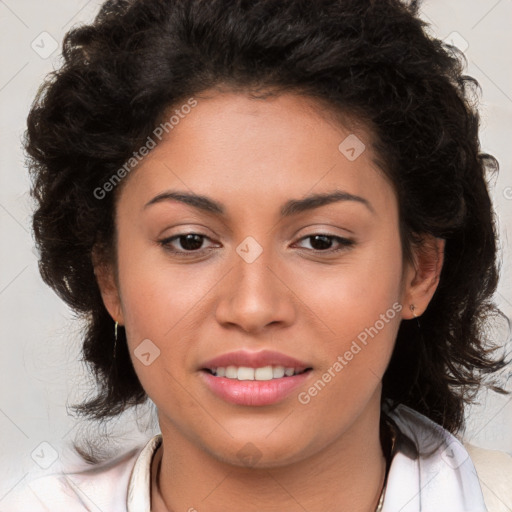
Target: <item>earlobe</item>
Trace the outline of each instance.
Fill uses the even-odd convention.
[[[425,235],[422,239],[421,243],[413,249],[414,255],[414,265],[410,264],[406,270],[406,279],[405,284],[402,319],[409,319],[421,316],[426,309],[436,290],[439,283],[441,271],[444,261],[445,240],[431,235]]]
[[[116,283],[113,266],[100,260],[93,251],[92,259],[95,277],[105,306],[113,320],[118,322],[120,325],[124,325],[124,319],[118,287]]]

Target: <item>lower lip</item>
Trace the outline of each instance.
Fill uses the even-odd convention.
[[[302,385],[309,376],[311,370],[300,374],[266,381],[241,381],[234,379],[230,379],[223,377],[217,377],[205,371],[200,372],[206,384],[212,392],[224,400],[238,405],[253,406],[262,406],[274,404],[282,400],[292,393],[295,389]]]

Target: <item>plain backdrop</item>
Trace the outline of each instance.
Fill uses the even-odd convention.
[[[101,2],[97,0],[0,0],[1,65],[0,70],[0,235],[0,454],[0,511],[3,497],[24,480],[74,460],[69,445],[80,426],[75,418],[67,414],[66,404],[78,402],[91,387],[83,365],[79,363],[80,325],[71,311],[40,278],[31,233],[31,201],[28,190],[30,185],[20,145],[29,106],[44,76],[59,64],[60,45],[64,35],[72,26],[92,20]],[[490,183],[498,218],[501,244],[502,271],[496,301],[508,319],[512,318],[512,285],[510,232],[512,225],[512,68],[510,49],[512,45],[512,0],[432,0],[422,4],[422,17],[431,24],[431,32],[437,37],[450,40],[464,52],[468,61],[467,73],[477,79],[483,90],[480,104],[482,150],[496,156],[500,164],[500,175]],[[465,438],[478,446],[512,452],[512,397],[486,393],[481,395],[481,404],[468,411],[468,424]],[[145,440],[158,427],[127,413],[113,426],[124,446]],[[490,327],[500,340],[510,340],[510,334],[503,322]],[[147,419],[155,418],[151,403],[145,412]]]

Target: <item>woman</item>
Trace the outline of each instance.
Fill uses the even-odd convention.
[[[196,511],[484,511],[484,467],[478,468],[455,435],[463,428],[464,407],[487,378],[492,385],[506,362],[490,349],[483,323],[495,310],[491,299],[497,285],[496,236],[485,172],[498,167],[494,157],[479,152],[478,115],[469,98],[473,80],[465,76],[458,52],[427,36],[416,5],[397,1],[285,0],[129,0],[106,2],[94,23],[69,32],[64,43],[65,62],[40,91],[29,115],[26,145],[37,203],[33,229],[41,253],[40,268],[44,280],[87,321],[83,353],[98,381],[98,397],[75,408],[92,419],[104,420],[150,398],[156,405],[161,432],[141,449],[83,471],[51,475],[31,484],[31,511],[44,504],[53,510]],[[497,485],[512,489],[511,457],[496,455],[502,475]]]

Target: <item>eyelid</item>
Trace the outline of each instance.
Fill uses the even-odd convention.
[[[329,248],[324,250],[318,249],[310,249],[299,247],[301,249],[316,255],[329,255],[338,253],[348,249],[356,244],[356,240],[322,231],[315,231],[300,237],[293,243],[295,244],[316,236],[323,236],[337,241],[340,246],[336,249]],[[189,251],[172,249],[170,243],[182,237],[193,234],[208,240],[213,241],[209,236],[198,231],[184,231],[157,241],[165,250],[175,255],[188,257],[202,255],[207,251],[211,251],[212,247]]]

